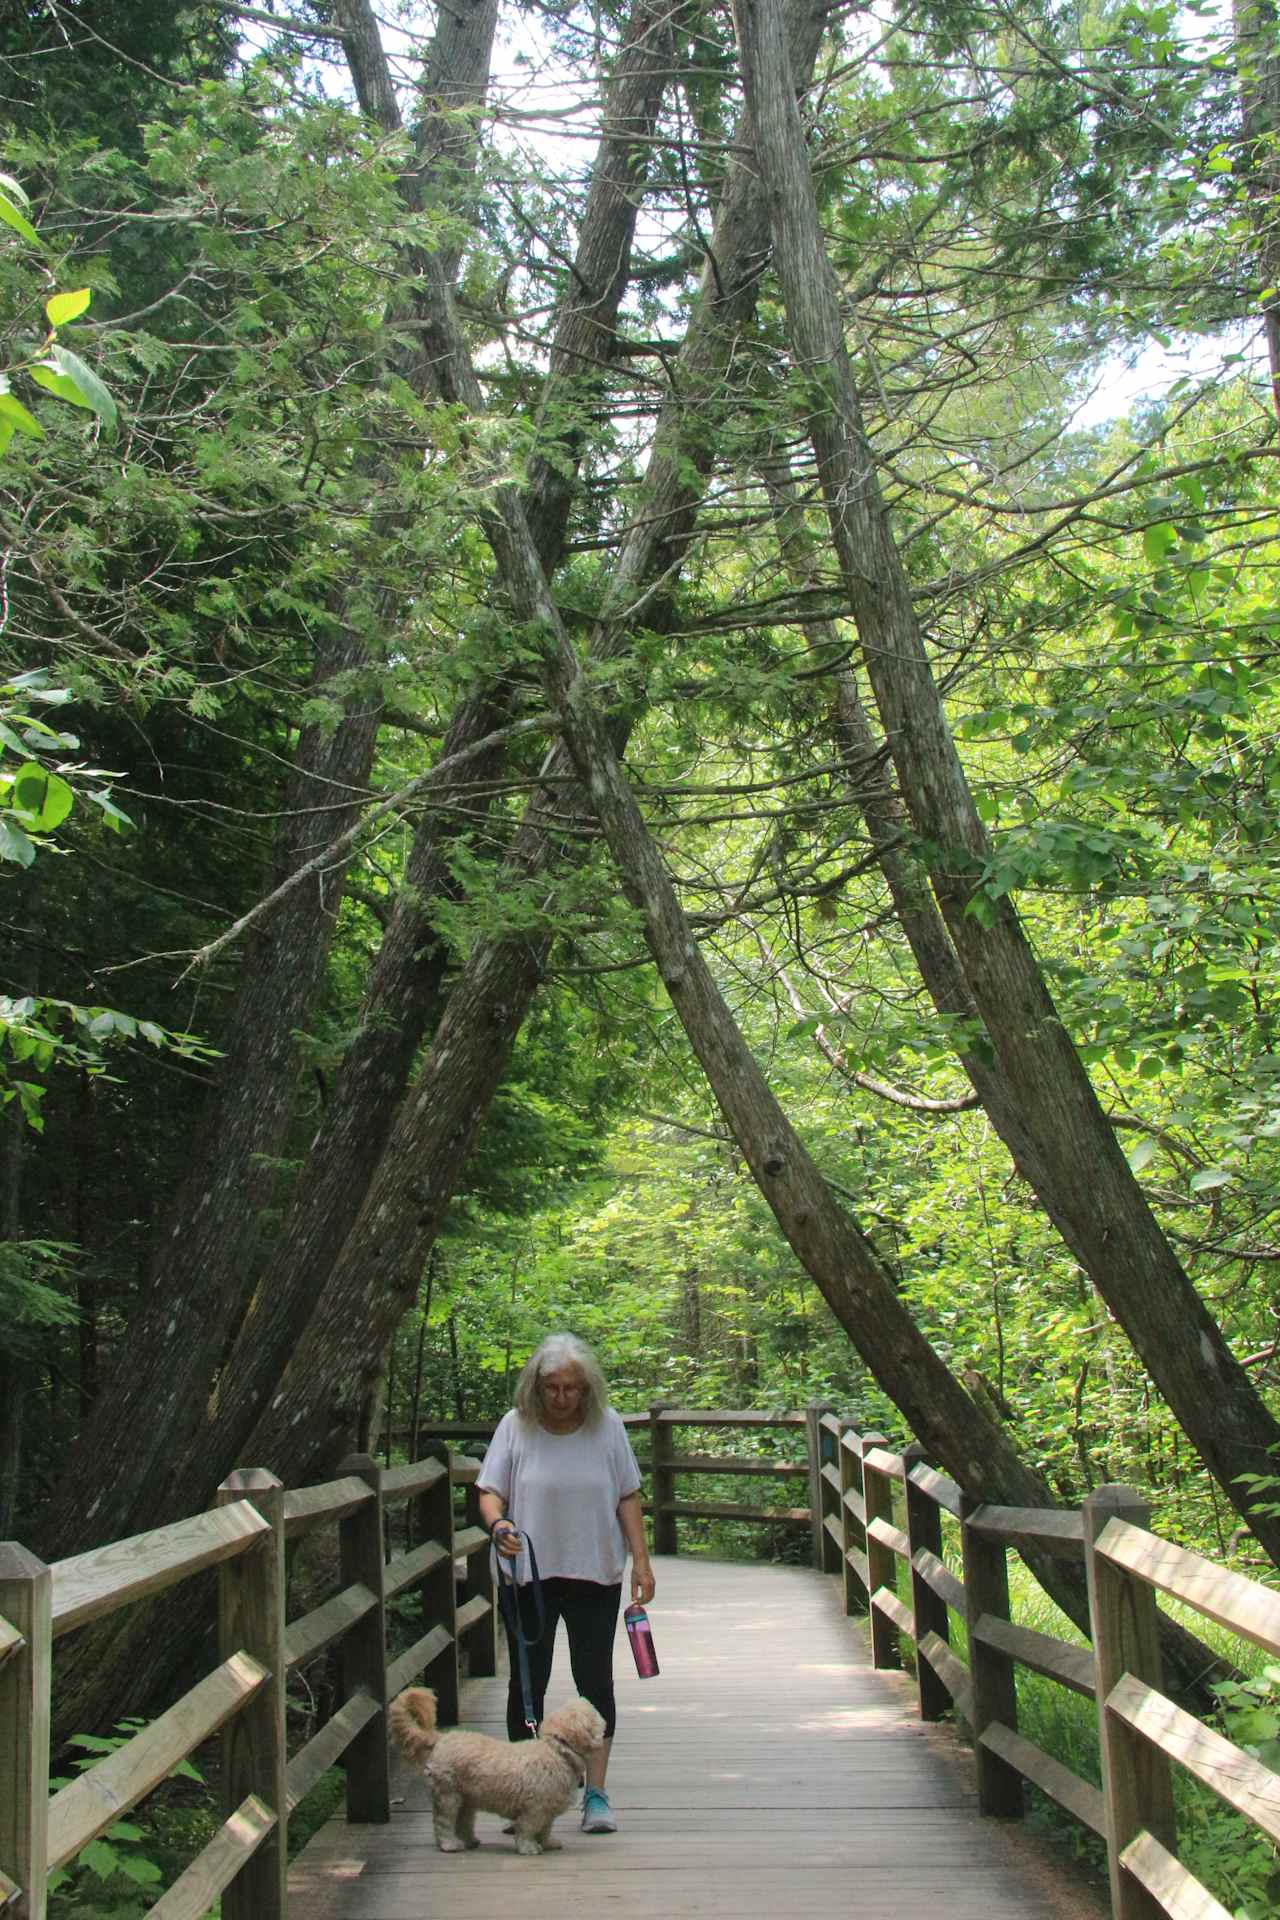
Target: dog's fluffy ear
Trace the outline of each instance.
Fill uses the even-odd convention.
[[[412,1760],[421,1762],[436,1744],[437,1707],[435,1694],[431,1689],[411,1688],[401,1693],[389,1706],[388,1716],[391,1733],[403,1752]]]
[[[574,1751],[585,1754],[597,1749],[604,1741],[605,1721],[596,1708],[583,1698],[579,1697],[547,1718],[543,1730],[553,1733],[566,1742]]]

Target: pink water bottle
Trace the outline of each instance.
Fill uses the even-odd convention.
[[[629,1638],[638,1676],[643,1679],[658,1675],[659,1669],[647,1613],[644,1607],[638,1604],[631,1604],[624,1611],[624,1621]]]

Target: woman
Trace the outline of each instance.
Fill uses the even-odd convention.
[[[505,1559],[518,1560],[521,1532],[532,1541],[545,1597],[545,1627],[540,1637],[530,1594],[527,1556],[516,1568],[521,1625],[533,1643],[528,1650],[535,1719],[541,1724],[558,1620],[564,1618],[575,1685],[606,1719],[606,1739],[587,1760],[581,1829],[591,1834],[617,1831],[604,1786],[616,1720],[611,1655],[628,1549],[632,1558],[631,1601],[647,1604],[655,1585],[645,1537],[640,1496],[641,1475],[620,1417],[608,1406],[605,1382],[591,1349],[571,1334],[554,1334],[544,1340],[522,1369],[511,1409],[499,1423],[477,1479],[481,1519]],[[531,1737],[521,1693],[517,1655],[508,1627],[511,1672],[507,1712],[508,1736],[514,1741]]]

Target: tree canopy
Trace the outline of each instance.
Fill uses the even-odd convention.
[[[1148,1485],[1173,1531],[1275,1562],[1280,1529],[1251,1486],[1275,1466],[1277,1358],[1277,619],[1274,597],[1277,50],[1271,7],[1005,4],[527,6],[478,0],[381,25],[362,0],[169,11],[55,5],[0,28],[9,123],[0,182],[3,979],[5,1405],[0,1490],[11,1527],[53,1556],[187,1512],[250,1456],[293,1478],[330,1463],[381,1407],[493,1413],[539,1332],[566,1323],[596,1340],[621,1394],[750,1403],[833,1397],[910,1428],[975,1493],[1072,1499],[1107,1477]],[[1136,364],[1150,392],[1127,411],[1107,398]],[[120,1705],[84,1677],[83,1712]]]

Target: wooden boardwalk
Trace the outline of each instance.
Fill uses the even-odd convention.
[[[428,1798],[419,1776],[401,1775],[390,1826],[354,1828],[336,1820],[313,1837],[290,1874],[290,1920],[489,1920],[557,1920],[578,1911],[625,1920],[684,1920],[684,1916],[774,1916],[781,1920],[1091,1920],[1107,1911],[1018,1827],[981,1819],[975,1808],[971,1764],[952,1751],[954,1736],[914,1719],[914,1688],[904,1677],[870,1669],[862,1625],[845,1620],[836,1582],[809,1571],[681,1558],[657,1562],[658,1590],[651,1615],[662,1674],[648,1683],[636,1680],[625,1644],[618,1647],[619,1732],[608,1783],[621,1830],[614,1836],[584,1836],[571,1812],[556,1824],[563,1851],[528,1860],[518,1857],[495,1816],[479,1816],[479,1851],[443,1856],[433,1848]],[[504,1679],[472,1682],[463,1689],[465,1724],[503,1734]],[[549,1705],[572,1691],[562,1642]]]

